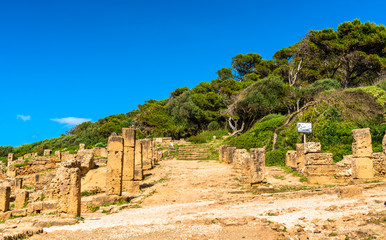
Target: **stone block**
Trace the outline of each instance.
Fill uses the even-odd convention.
[[[81,173],[79,168],[75,167],[68,167],[62,166],[58,168],[57,172],[59,193],[58,194],[58,211],[59,215],[63,214],[75,217],[80,216],[81,190]]]
[[[85,150],[85,144],[81,143],[80,145],[79,143],[79,150]]]
[[[296,144],[296,160],[297,170],[301,172],[302,172],[303,169],[305,165],[305,159],[304,148],[304,144]]]
[[[234,152],[235,154],[236,147],[230,147],[226,148],[226,150],[224,160],[225,163],[229,164],[233,162]]]
[[[306,165],[304,171],[305,176],[334,176],[336,173],[337,169],[335,165]]]
[[[108,144],[107,148],[108,152],[116,152],[118,151],[123,152],[123,144],[124,142],[123,137],[119,136],[110,136],[108,140]]]
[[[10,198],[11,189],[10,186],[0,186],[0,212],[5,212],[9,210]]]
[[[56,212],[56,211],[58,207],[58,201],[56,200],[51,200],[47,201],[43,201],[43,212],[48,213],[52,212]]]
[[[135,147],[136,133],[136,132],[134,128],[123,128],[122,131],[122,136],[124,140],[124,146],[131,147]]]
[[[305,154],[310,153],[320,153],[321,151],[321,146],[320,142],[306,142],[304,146],[304,152]]]
[[[8,162],[13,162],[15,160],[14,155],[14,153],[9,153],[8,156]]]
[[[240,164],[241,172],[241,176],[240,181],[247,183],[250,182],[250,156],[252,156],[248,153],[249,154],[244,157],[246,158],[242,158]]]
[[[297,168],[296,157],[296,151],[290,150],[292,151],[287,151],[286,156],[286,166],[292,168],[292,169],[296,169]]]
[[[51,155],[52,154],[52,150],[50,149],[45,149],[43,153],[43,155],[47,156],[45,155]]]
[[[34,203],[29,203],[28,206],[28,213],[40,214],[43,210],[43,202],[32,202]]]
[[[12,213],[11,211],[6,211],[8,212],[0,212],[0,221],[4,221],[9,219],[10,218]]]
[[[265,149],[263,148],[258,148],[256,149],[250,149],[250,185],[254,184],[259,183],[263,181],[265,176]]]
[[[362,158],[355,158],[354,156],[353,161],[353,168],[352,166],[353,173],[353,177],[356,178],[361,179],[365,179],[374,178],[374,176],[373,161],[369,158],[364,157]]]
[[[334,177],[332,176],[308,176],[307,178],[307,182],[311,184],[328,184],[335,183],[336,181]]]
[[[23,189],[17,189],[15,192],[15,209],[21,209],[26,207],[28,200],[29,196],[29,192],[27,190]]]
[[[59,162],[62,158],[62,153],[59,151],[55,151],[55,156],[58,160]]]
[[[122,184],[123,152],[121,151],[116,151],[112,152],[109,152],[108,157],[107,167],[106,174],[106,194],[111,195],[121,195],[122,193]]]
[[[81,173],[82,175],[86,174],[89,170],[94,168],[94,151],[91,149],[85,149],[87,150],[82,149],[84,150],[79,150],[76,155],[76,159],[79,163],[80,161],[80,167]]]
[[[370,132],[370,128],[366,128],[362,129],[356,129],[352,130],[353,142],[352,147],[353,157],[359,157],[359,158],[363,157],[367,157],[371,158],[373,153],[372,146],[372,141]]]
[[[373,163],[374,175],[377,177],[386,177],[386,154],[385,154],[382,152],[378,153],[373,153],[373,155],[372,159]]]
[[[123,181],[123,191],[131,195],[136,195],[140,193],[140,186],[139,181]]]
[[[386,133],[383,138],[382,144],[383,146],[383,153],[386,154]]]
[[[136,139],[135,150],[135,167],[134,176],[134,180],[139,181],[141,181],[143,178],[143,172],[142,147],[142,142],[137,140]]]
[[[247,150],[245,149],[236,149],[234,153],[233,162],[233,167],[236,169],[241,169],[241,164],[244,159],[245,158],[249,157],[249,154]]]
[[[328,165],[333,164],[333,157],[332,153],[309,153],[305,155],[306,166],[307,165]]]
[[[337,194],[339,198],[350,198],[355,196],[363,194],[362,193],[362,189],[361,187],[353,186],[349,186],[345,187],[342,187],[337,189]]]
[[[353,160],[352,155],[345,155],[344,157],[343,155],[343,160],[336,163],[337,170],[336,175],[337,177],[342,178],[348,179],[348,178],[352,177],[352,164]]]
[[[124,146],[123,159],[123,167],[122,180],[125,181],[130,181],[134,180],[135,162],[135,148],[130,146]]]
[[[152,168],[152,161],[150,151],[151,153],[151,140],[149,139],[143,139],[142,141],[141,139],[142,147],[142,152],[143,168],[144,170],[148,170]]]
[[[11,215],[14,217],[23,217],[27,216],[27,210],[26,208],[24,209],[16,209],[11,211]]]
[[[219,160],[220,162],[224,162],[226,151],[227,148],[231,146],[229,145],[222,145],[221,147],[220,145],[219,152]]]
[[[23,178],[15,178],[15,189],[22,189],[23,187]]]

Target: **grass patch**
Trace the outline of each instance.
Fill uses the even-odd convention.
[[[95,189],[91,191],[83,191],[81,192],[81,196],[88,196],[95,195],[100,192],[96,189]]]
[[[99,210],[100,208],[100,206],[89,206],[88,208],[91,212],[95,212]]]
[[[284,180],[285,178],[285,176],[283,175],[279,176],[272,176],[276,179]]]

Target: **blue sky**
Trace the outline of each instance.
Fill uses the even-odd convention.
[[[385,25],[385,1],[294,1],[150,1],[80,0],[44,1],[34,0],[0,1],[0,78],[1,84],[0,145],[19,145],[58,136],[73,125],[90,119],[94,121],[109,115],[129,112],[148,99],[166,99],[175,88],[186,86],[192,87],[202,81],[209,81],[216,78],[215,72],[223,67],[230,67],[232,57],[239,53],[257,52],[268,60],[278,50],[298,42],[310,29],[336,28],[340,23],[358,18],[362,21],[369,21]]]

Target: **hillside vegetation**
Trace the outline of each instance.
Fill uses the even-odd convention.
[[[308,136],[308,141],[321,141],[323,151],[334,153],[334,161],[339,161],[343,154],[351,153],[351,130],[355,128],[371,127],[375,152],[380,150],[381,139],[386,129],[384,117],[386,100],[386,82],[384,77],[386,72],[386,28],[382,25],[356,20],[340,24],[337,29],[325,29],[318,31],[311,30],[300,42],[276,52],[271,60],[265,60],[257,53],[238,54],[232,58],[231,68],[223,68],[217,71],[217,78],[209,82],[202,82],[192,89],[181,87],[170,93],[170,97],[161,101],[149,100],[139,105],[137,109],[125,114],[112,115],[94,122],[86,122],[76,126],[59,137],[17,147],[8,146],[0,147],[0,157],[5,156],[10,152],[15,152],[17,157],[29,152],[42,152],[44,148],[76,150],[79,143],[85,143],[87,148],[106,145],[108,136],[113,132],[121,134],[122,127],[136,127],[138,138],[164,136],[170,136],[174,138],[189,138],[194,142],[204,142],[209,140],[212,135],[224,135],[228,133],[232,135],[225,142],[239,148],[267,147],[267,165],[283,165],[284,155],[288,149],[294,149],[296,143],[302,141],[302,135],[296,132],[296,121],[313,122],[313,133]]]

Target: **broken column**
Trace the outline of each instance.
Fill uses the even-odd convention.
[[[55,156],[59,162],[60,161],[62,160],[61,156],[62,158],[62,153],[59,151],[55,151]]]
[[[10,200],[10,196],[11,190],[10,186],[0,186],[0,212],[5,212],[9,210]]]
[[[152,168],[152,161],[151,161],[149,152],[150,150],[151,140],[149,139],[143,139],[142,142],[142,148],[143,168],[144,170],[148,170]]]
[[[23,178],[15,178],[15,189],[17,190],[18,189],[22,189],[23,185]]]
[[[81,143],[80,145],[79,143],[79,150],[85,150],[85,144]]]
[[[244,156],[243,159],[242,157],[240,162],[241,174],[240,181],[247,183],[250,182],[250,153],[248,153],[242,156]]]
[[[241,162],[242,164],[244,157],[245,159],[247,155],[249,155],[248,151],[245,149],[236,149],[234,153],[233,162],[233,167],[236,169],[241,169]]]
[[[143,178],[143,171],[142,154],[142,141],[140,140],[136,140],[135,149],[135,165],[134,180],[139,181],[141,181]]]
[[[80,216],[81,208],[81,178],[80,163],[74,159],[72,159],[65,162],[61,163],[56,172],[57,183],[58,197],[58,214],[62,216],[70,217],[76,217]]]
[[[386,132],[385,130],[385,134],[382,142],[383,148],[383,153],[386,154]]]
[[[8,167],[14,160],[14,153],[9,153],[8,156]]]
[[[233,162],[234,152],[235,154],[236,148],[237,147],[230,147],[226,148],[224,160],[225,163],[229,164]]]
[[[359,179],[374,178],[373,161],[371,160],[373,153],[371,139],[370,128],[365,128],[363,129],[356,129],[352,130],[353,142],[352,146],[353,158],[353,177]]]
[[[108,144],[107,148],[108,152],[108,158],[106,174],[106,195],[122,195],[122,179],[123,157],[123,137],[119,136],[110,136],[108,140]]]
[[[80,161],[80,167],[81,173],[82,175],[86,174],[89,170],[93,169],[95,164],[94,163],[94,150],[92,149],[82,149],[84,150],[79,150],[76,155],[76,159],[79,163]]]
[[[287,151],[286,156],[285,163],[286,161],[286,166],[291,168],[295,170],[296,170],[297,166],[296,161],[296,151],[290,150],[292,151]]]
[[[315,183],[322,184],[334,182],[334,177],[336,173],[337,167],[333,163],[333,155],[330,153],[309,153],[305,155],[306,163],[304,173],[309,183]]]
[[[136,137],[136,133],[134,128],[123,128],[122,131],[122,136],[124,141],[123,160],[122,184],[123,191],[124,191],[132,193],[140,191],[139,190],[139,184],[138,182],[134,182],[135,164],[135,149]]]
[[[250,160],[250,183],[251,185],[262,182],[264,180],[265,174],[265,149],[263,148],[253,148],[255,149],[250,149],[250,155],[251,153]]]
[[[23,189],[17,189],[15,192],[15,209],[21,209],[26,207],[28,200],[29,194],[27,190]]]
[[[222,145],[221,147],[220,145],[219,152],[219,160],[220,162],[224,162],[225,155],[226,151],[227,148],[231,146],[229,145]]]

